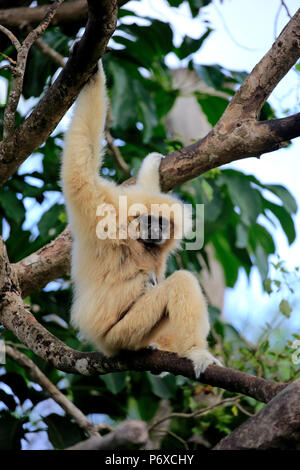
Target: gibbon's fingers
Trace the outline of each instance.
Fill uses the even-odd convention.
[[[159,153],[154,152],[147,155],[143,161],[142,165],[138,173],[137,178],[137,185],[141,186],[145,189],[155,191],[160,191],[160,182],[159,169],[161,162],[161,160],[165,157]]]

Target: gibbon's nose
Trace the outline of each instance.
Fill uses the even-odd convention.
[[[145,215],[140,218],[140,236],[144,243],[162,243],[165,238],[164,236],[166,233],[169,225],[167,219],[160,216],[159,217],[152,215]]]

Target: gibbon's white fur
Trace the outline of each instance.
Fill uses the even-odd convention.
[[[74,240],[72,254],[72,277],[74,284],[74,297],[71,315],[72,324],[82,332],[84,336],[106,355],[113,356],[123,349],[136,350],[153,345],[191,359],[198,377],[210,363],[221,363],[208,352],[206,339],[209,331],[209,323],[206,303],[196,278],[189,271],[181,270],[164,279],[167,255],[180,243],[177,239],[179,225],[185,222],[185,228],[191,226],[191,215],[184,212],[180,224],[167,211],[174,203],[184,205],[176,198],[160,192],[159,167],[162,155],[153,152],[145,158],[137,177],[136,185],[120,186],[99,176],[102,160],[100,152],[107,106],[104,72],[100,61],[98,69],[79,95],[70,127],[66,135],[62,166],[62,180],[69,221]],[[164,204],[166,214],[162,213],[162,217],[169,217],[170,237],[156,242],[120,237],[118,231],[115,239],[99,239],[96,234],[98,219],[97,207],[103,203],[112,205],[117,211],[119,196],[127,196],[128,206],[134,203],[143,203],[149,215],[151,204]],[[125,220],[128,225],[133,219],[132,215]]]

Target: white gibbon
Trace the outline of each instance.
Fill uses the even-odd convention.
[[[108,356],[115,356],[122,350],[137,350],[151,346],[176,353],[180,356],[189,358],[193,363],[196,376],[200,375],[208,365],[214,363],[221,365],[207,350],[207,336],[209,332],[209,321],[205,299],[196,278],[188,271],[180,270],[164,279],[168,254],[178,246],[184,233],[191,228],[191,214],[184,209],[183,203],[173,196],[160,192],[159,169],[162,155],[155,153],[149,154],[144,160],[134,185],[120,186],[100,176],[99,171],[102,165],[101,148],[107,105],[104,73],[100,62],[97,70],[85,86],[78,97],[70,127],[66,135],[62,166],[62,181],[68,216],[73,239],[71,276],[74,284],[74,296],[71,314],[72,324],[98,349]],[[120,201],[127,203],[127,214],[120,210]],[[135,236],[123,236],[133,228]],[[159,207],[159,212],[153,213],[153,207]],[[179,211],[172,210],[174,203]]]

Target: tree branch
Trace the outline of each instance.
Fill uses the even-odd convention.
[[[13,144],[13,140],[15,128],[15,115],[22,91],[23,86],[23,82],[27,58],[30,48],[35,41],[47,28],[55,14],[57,9],[64,0],[56,0],[54,4],[50,6],[40,24],[28,34],[22,44],[20,44],[16,37],[4,27],[0,25],[0,30],[8,36],[16,48],[17,50],[17,57],[16,64],[13,69],[13,77],[12,88],[4,111],[3,128],[3,137],[4,141],[7,141],[6,152],[6,159],[10,159],[14,148]]]
[[[35,291],[39,291],[51,281],[70,273],[70,254],[72,238],[71,237],[70,230],[67,228],[54,240],[36,252],[30,255],[12,266],[18,278],[19,284],[23,298]]]
[[[242,450],[287,449],[291,450],[291,445],[295,449],[299,449],[300,429],[300,379],[298,379],[288,386],[275,396],[262,410],[236,429],[230,434],[219,442],[214,450]]]
[[[83,413],[62,393],[56,387],[42,372],[33,361],[20,351],[6,344],[5,349],[6,353],[16,362],[24,368],[27,369],[33,381],[40,385],[45,392],[54,400],[75,420],[79,427],[85,431],[88,436],[93,437],[97,437],[101,441],[101,437],[99,434],[95,425],[89,421]]]
[[[120,357],[108,358],[97,352],[83,352],[77,351],[67,346],[43,327],[25,307],[21,298],[16,275],[9,262],[4,242],[0,238],[0,321],[4,326],[15,334],[19,340],[40,357],[51,364],[56,368],[65,372],[86,375],[104,374],[110,372],[131,370],[142,371],[149,370],[156,374],[166,371],[176,375],[183,375],[195,380],[193,365],[188,359],[179,358],[176,354],[162,351],[142,350],[137,353],[124,351]],[[216,366],[209,366],[201,377],[202,382],[234,392],[245,394],[266,403],[286,385],[276,383],[238,371]]]
[[[102,437],[93,437],[84,441],[80,442],[73,446],[66,449],[67,450],[110,450],[126,448],[134,446],[135,448],[139,448],[145,445],[148,439],[148,434],[145,422],[134,420],[129,420],[122,423],[113,431]]]
[[[272,151],[279,148],[282,141],[286,140],[286,135],[299,136],[300,132],[293,124],[293,119],[284,121],[286,132],[284,137],[274,127],[270,136],[265,125],[256,121],[256,115],[266,99],[277,84],[300,56],[300,8],[289,22],[271,48],[251,73],[238,91],[214,129],[203,139],[178,151],[170,153],[162,163],[162,186],[166,190],[192,178],[207,170],[232,161]],[[103,55],[107,42],[115,27],[117,13],[116,0],[112,3],[107,0],[100,4],[93,0],[89,0],[89,18],[85,32],[78,48],[79,53],[71,56],[58,78],[42,99],[29,117],[16,131],[14,142],[14,161],[6,161],[7,142],[3,141],[0,146],[0,161],[2,165],[0,172],[0,182],[4,182],[33,151],[42,144],[54,129],[72,103],[91,74],[98,59]],[[291,125],[293,132],[288,131]],[[257,139],[256,131],[259,135]]]
[[[10,175],[14,173],[24,160],[47,139],[65,113],[73,103],[81,89],[90,77],[99,58],[103,56],[107,43],[115,28],[117,19],[118,7],[117,1],[104,0],[100,2],[96,0],[88,0],[89,16],[85,31],[76,49],[67,62],[57,79],[45,94],[31,114],[19,127],[15,132],[13,138],[4,139],[0,145],[0,182],[3,183]]]
[[[0,24],[9,28],[16,28],[21,30],[21,31],[29,27],[34,27],[40,23],[51,5],[48,4],[42,5],[32,8],[24,7],[0,9]],[[88,11],[87,0],[77,0],[72,2],[65,2],[59,10],[52,23],[53,26],[62,25],[76,22],[80,22],[82,26],[83,26],[87,18]]]

